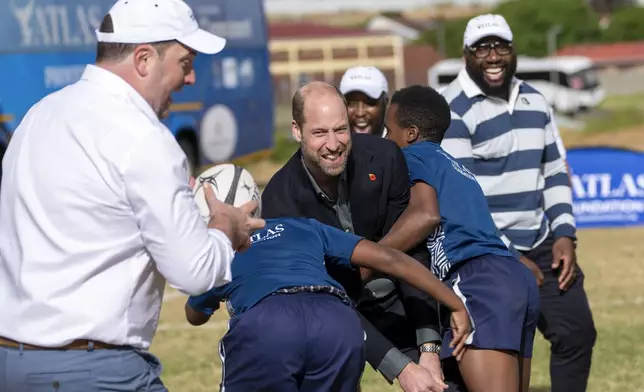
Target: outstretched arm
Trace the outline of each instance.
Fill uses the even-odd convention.
[[[388,199],[386,220],[381,232],[378,237],[382,239],[378,243],[393,247],[406,253],[422,263],[427,264],[429,256],[425,242],[419,239],[416,246],[406,244],[400,247],[397,246],[397,241],[386,243],[392,239],[391,235],[399,239],[411,238],[399,230],[392,233],[394,225],[407,227],[410,219],[424,219],[417,216],[414,204],[410,205],[410,193],[409,169],[404,154],[400,148],[393,146],[393,153],[390,162],[390,171],[392,175],[392,180],[388,192]],[[440,320],[437,300],[403,280],[397,280],[401,299],[403,304],[406,316],[416,330],[417,344],[422,345],[426,343],[441,341],[440,326]],[[370,270],[361,267],[363,280],[367,280],[370,276]],[[395,224],[402,216],[403,222]],[[384,243],[382,238],[387,238]]]
[[[376,270],[383,273],[406,281],[421,290],[427,293],[448,307],[452,311],[464,310],[464,305],[456,295],[445,285],[434,276],[427,268],[411,257],[397,250],[363,239],[356,246],[351,257],[351,264]]]
[[[427,268],[411,257],[397,250],[366,240],[361,240],[356,246],[351,257],[351,263],[358,266],[369,268],[406,281],[412,285],[425,292],[448,307],[452,312],[452,324],[454,338],[450,345],[456,347],[455,354],[459,358],[464,348],[465,340],[471,330],[469,316],[464,305],[454,292],[437,279]]]
[[[221,288],[215,288],[207,292],[197,296],[190,296],[187,301],[184,307],[186,319],[191,325],[198,326],[202,325],[208,322],[215,311],[219,309],[220,305],[220,299],[222,298],[223,292],[228,285],[226,285]]]
[[[462,355],[466,338],[471,329],[469,317],[464,305],[454,292],[437,279],[426,267],[411,257],[397,250],[367,240],[360,237],[320,223],[312,219],[309,221],[317,228],[324,247],[324,254],[331,257],[334,262],[347,267],[356,266],[368,268],[405,281],[423,291],[444,304],[452,311],[451,320],[454,339],[449,346],[455,346],[455,354],[457,359]]]
[[[405,252],[409,251],[420,242],[426,240],[429,235],[434,231],[441,221],[436,190],[424,182],[416,182],[411,188],[411,194],[409,204],[403,213],[388,233],[379,243],[386,246]]]
[[[212,313],[204,313],[193,308],[191,306],[189,302],[186,302],[184,309],[185,311],[186,318],[189,323],[194,326],[198,326],[202,325],[206,323],[211,319]]]

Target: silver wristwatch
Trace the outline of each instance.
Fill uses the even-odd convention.
[[[437,354],[440,353],[441,349],[441,345],[436,343],[427,343],[420,346],[420,352],[423,353],[433,353]]]

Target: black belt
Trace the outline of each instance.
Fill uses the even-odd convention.
[[[308,293],[326,293],[331,294],[339,298],[348,305],[352,307],[352,301],[344,291],[338,288],[332,286],[320,285],[312,285],[310,286],[297,286],[293,287],[285,288],[275,291],[274,295],[275,294],[285,294]]]
[[[310,286],[297,286],[279,289],[272,293],[271,295],[286,294],[309,293],[325,293],[333,295],[337,297],[343,301],[346,305],[353,307],[353,303],[346,293],[342,290],[338,288],[332,286],[320,285],[312,285]],[[236,313],[229,301],[226,301],[226,306],[230,317],[236,316]]]

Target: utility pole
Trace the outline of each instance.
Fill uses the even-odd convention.
[[[437,39],[438,43],[438,50],[440,55],[444,58],[446,57],[446,44],[445,21],[441,20],[439,23],[438,29],[437,33],[438,33]]]
[[[547,34],[548,56],[552,57],[557,50],[557,36],[561,33],[563,29],[561,25],[555,25],[548,30]],[[551,71],[550,76],[551,82],[558,83],[558,75],[556,71]]]

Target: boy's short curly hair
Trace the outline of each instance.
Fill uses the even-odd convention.
[[[442,141],[443,137],[451,122],[451,111],[447,102],[443,96],[431,87],[417,85],[413,85],[399,90],[394,93],[391,99],[391,105],[396,104],[397,108],[396,115],[399,127],[408,128],[415,125],[418,129],[422,139],[438,142]]]

